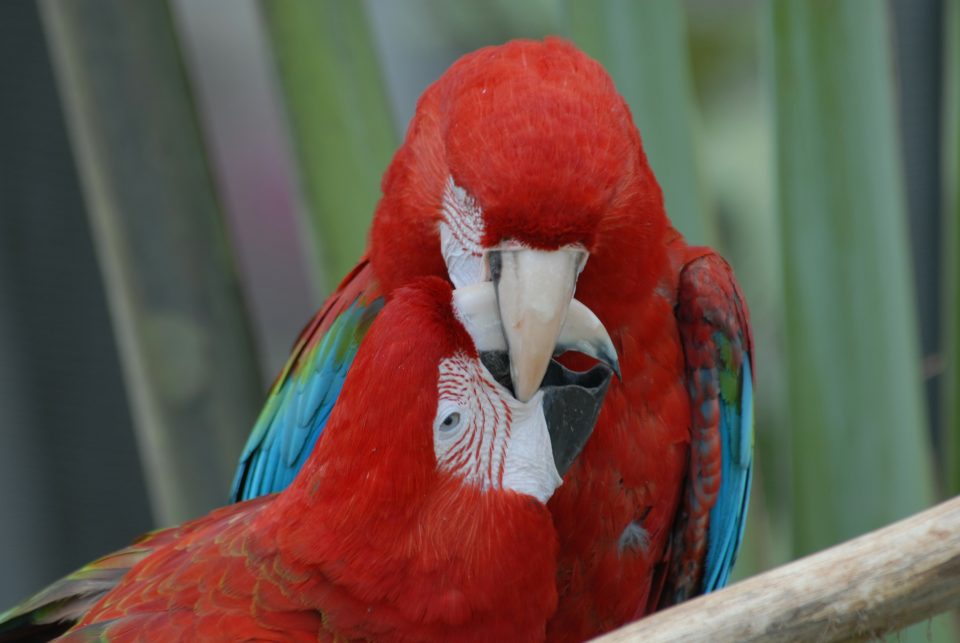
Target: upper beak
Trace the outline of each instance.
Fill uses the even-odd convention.
[[[619,375],[619,366],[614,348],[600,322],[586,307],[580,306],[589,313],[590,321],[583,315],[572,321],[575,328],[565,328],[584,252],[571,249],[548,251],[526,248],[504,250],[489,251],[490,273],[496,292],[500,318],[510,360],[510,371],[515,397],[523,402],[529,400],[540,387],[552,355],[570,349],[589,354],[605,362]],[[600,334],[605,341],[596,342]]]
[[[511,347],[507,340],[506,325],[502,320],[502,306],[499,306],[494,284],[490,282],[481,282],[453,290],[454,305],[460,320],[471,337],[477,350],[481,355],[495,353],[503,356],[504,361],[509,361],[511,382],[500,382],[509,387],[512,382],[515,397],[522,399],[517,393],[513,353],[506,354]],[[574,298],[569,303],[565,319],[553,344],[547,350],[546,357],[548,364],[551,355],[573,350],[594,358],[603,363],[619,377],[619,365],[613,344],[603,325],[590,309]],[[506,376],[508,368],[505,364],[497,370]],[[536,388],[540,387],[543,376],[537,379]]]

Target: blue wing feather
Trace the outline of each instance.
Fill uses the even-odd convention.
[[[661,607],[678,603],[699,594],[713,591],[727,584],[742,541],[752,479],[753,425],[753,377],[752,344],[747,310],[731,270],[721,257],[708,249],[691,249],[691,258],[681,271],[676,308],[678,327],[687,365],[686,380],[691,403],[690,457],[683,503],[678,512],[671,539],[662,593],[658,598]]]
[[[749,355],[745,354],[742,367],[742,376],[739,389],[740,399],[727,400],[721,395],[720,403],[721,411],[720,428],[722,464],[721,469],[722,483],[716,503],[710,513],[710,519],[703,584],[703,591],[707,593],[723,587],[727,584],[743,537],[752,480],[753,402],[753,386]]]
[[[303,349],[304,353],[294,355],[284,374],[275,385],[244,449],[231,494],[232,501],[241,501],[282,490],[292,482],[319,438],[342,389],[343,383],[370,322],[383,303],[379,298],[365,306],[358,298],[335,319],[319,341]]]

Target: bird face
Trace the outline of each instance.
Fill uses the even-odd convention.
[[[631,231],[630,255],[644,262],[643,238],[654,238],[665,225],[659,189],[650,171],[628,109],[604,70],[572,45],[554,38],[543,42],[517,41],[475,52],[457,62],[423,96],[406,138],[383,182],[384,194],[374,224],[372,255],[387,288],[424,274],[444,275],[457,287],[486,282],[493,283],[510,359],[511,387],[519,400],[529,401],[540,386],[583,270],[590,270],[591,256],[606,251],[624,228]]]
[[[576,289],[577,279],[586,266],[605,220],[614,215],[625,196],[634,190],[635,166],[643,162],[638,138],[625,104],[600,66],[567,43],[549,40],[545,43],[519,42],[483,52],[452,69],[440,104],[445,125],[442,131],[444,155],[449,173],[444,182],[439,232],[441,252],[451,280],[457,287],[490,280],[495,286],[509,352],[513,389],[519,400],[529,400],[539,388]]]
[[[487,225],[481,208],[468,192],[455,184],[451,178],[447,182],[443,200],[443,218],[439,225],[441,249],[451,281],[458,287],[489,281],[495,286],[502,326],[510,356],[510,371],[514,392],[519,400],[529,401],[539,387],[547,368],[574,294],[577,278],[585,266],[589,253],[583,243],[570,243],[551,249],[536,248],[514,237],[503,238],[493,245],[488,245],[485,233]]]
[[[497,379],[505,377],[506,346],[493,283],[483,282],[453,291],[453,305],[456,316],[475,345],[442,359],[439,364],[437,410],[433,423],[433,446],[438,468],[482,489],[504,489],[532,496],[544,504],[562,482],[561,476],[590,436],[609,381],[610,370],[598,365],[602,373],[570,374],[570,378],[561,377],[525,400],[519,400]],[[557,335],[563,345],[578,346],[586,353],[601,359],[613,352],[613,347],[603,327],[587,308],[575,300]]]
[[[437,414],[433,424],[433,438],[438,467],[484,489],[506,489],[532,496],[545,503],[562,481],[555,463],[543,408],[543,394],[538,392],[526,402],[517,401],[507,389],[500,385],[480,362],[464,354],[442,360],[439,369],[439,397]]]

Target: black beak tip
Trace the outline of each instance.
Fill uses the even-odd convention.
[[[552,359],[541,385],[543,392],[543,410],[550,438],[555,464],[560,475],[564,475],[579,455],[591,436],[611,380],[615,373],[619,376],[619,369],[615,359],[609,365],[602,362],[587,371],[579,372],[568,369]],[[482,352],[480,358],[486,368],[500,384],[512,391],[508,355],[504,352]]]
[[[510,366],[508,353],[504,351],[486,351],[480,353],[480,359],[484,366],[494,378],[497,382],[509,390],[514,393],[510,373]]]
[[[544,392],[544,411],[557,470],[562,477],[580,454],[591,436],[614,371],[605,364],[599,364],[584,372],[570,371],[554,360],[550,365],[542,387]]]

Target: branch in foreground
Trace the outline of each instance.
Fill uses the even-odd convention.
[[[960,496],[889,526],[664,611],[595,640],[600,643],[679,641],[737,641],[806,640],[829,641],[878,636],[960,606]]]

